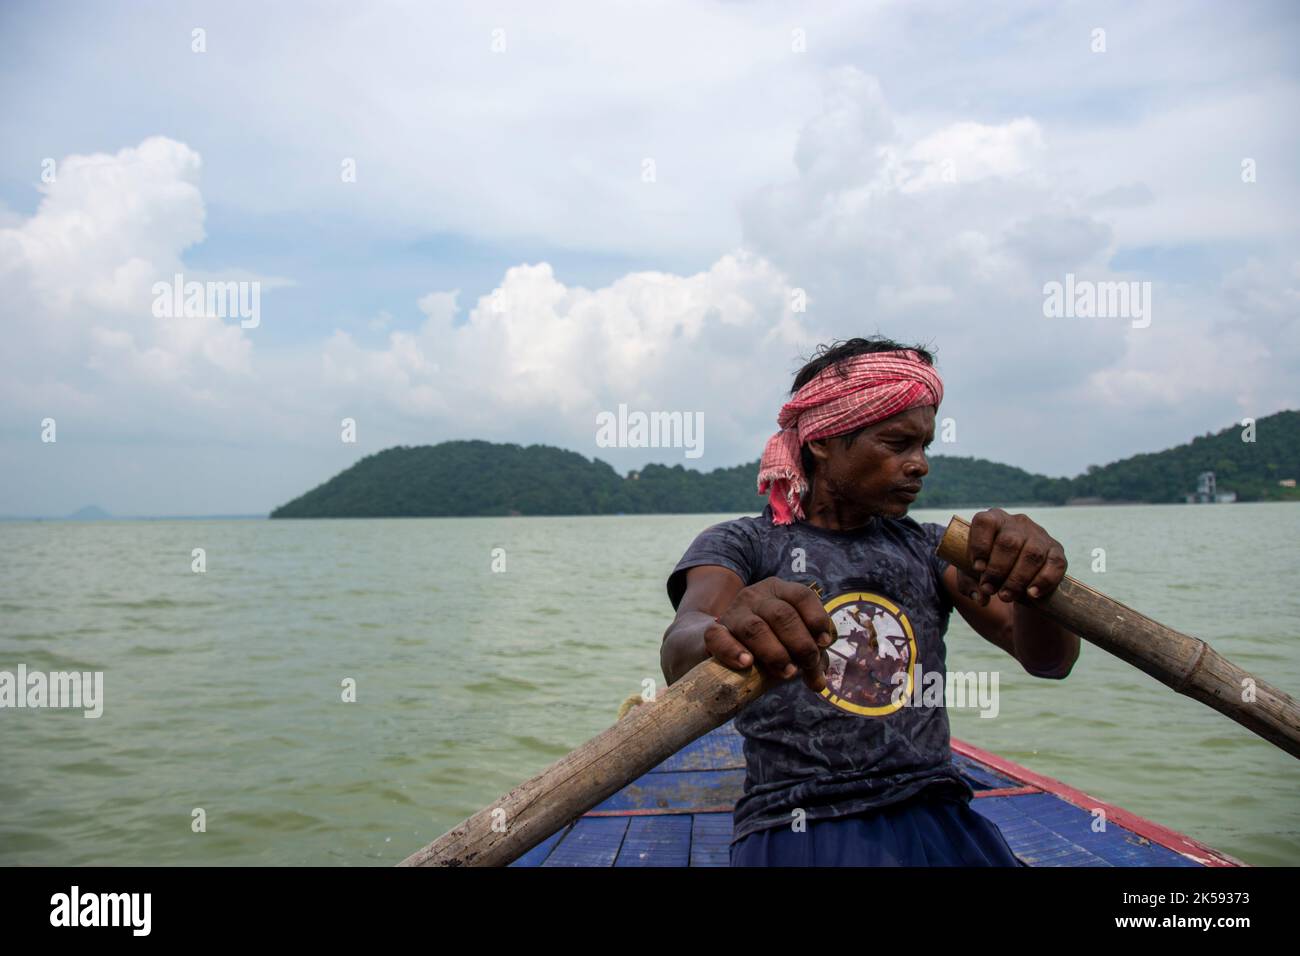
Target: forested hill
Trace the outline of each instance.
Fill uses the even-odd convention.
[[[1156,453],[1142,454],[1101,467],[1094,467],[1072,481],[1072,496],[1148,502],[1182,501],[1184,494],[1195,490],[1197,476],[1204,471],[1214,471],[1219,492],[1234,491],[1240,500],[1300,500],[1296,489],[1279,487],[1279,481],[1300,479],[1300,411],[1284,411],[1256,420],[1252,441],[1243,441],[1244,428],[1239,424],[1193,439],[1190,443]]]
[[[454,441],[432,446],[398,446],[367,457],[325,483],[273,511],[272,518],[687,513],[758,513],[765,501],[755,493],[757,462],[704,472],[679,466],[649,465],[625,478],[604,462],[550,446]],[[1288,411],[1257,420],[1254,442],[1242,442],[1240,424],[1162,452],[1140,455],[1099,468],[1072,479],[1052,478],[981,459],[935,455],[917,507],[1063,504],[1078,498],[1139,502],[1176,502],[1195,489],[1199,472],[1214,470],[1220,492],[1235,491],[1241,500],[1300,499],[1297,489],[1279,487],[1278,480],[1300,478],[1300,412]]]

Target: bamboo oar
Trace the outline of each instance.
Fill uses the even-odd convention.
[[[697,738],[723,724],[771,685],[753,666],[743,672],[732,671],[710,658],[699,664],[658,696],[655,706],[637,706],[623,719],[399,864],[403,866],[497,866],[506,865]]]
[[[727,721],[772,685],[755,667],[736,673],[709,659],[698,665],[660,695],[654,707],[638,707],[622,720],[403,861],[402,866],[505,866],[696,739]],[[1185,695],[1201,700],[1292,754],[1300,758],[1300,710],[1294,700],[1232,664],[1200,640],[1169,629],[1068,576],[1049,598],[1032,603],[1042,612],[1075,633],[1137,667]],[[938,549],[942,557],[970,572],[967,553],[970,524],[954,516]],[[1243,699],[1247,686],[1253,686],[1254,700],[1247,704]]]
[[[1046,599],[1026,602],[1074,633],[1131,664],[1185,696],[1201,701],[1296,757],[1300,757],[1300,707],[1292,697],[1251,675],[1213,650],[1205,641],[1168,628],[1067,575],[1055,591]],[[968,557],[969,522],[953,517],[938,548],[939,555],[976,578]]]

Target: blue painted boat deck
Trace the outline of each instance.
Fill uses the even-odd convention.
[[[669,866],[728,866],[733,806],[742,793],[745,776],[742,739],[729,722],[686,747],[515,861],[511,866]],[[1205,865],[1197,859],[1109,820],[1103,832],[1093,830],[1094,814],[1054,793],[1012,778],[977,759],[954,752],[953,760],[977,794],[971,806],[998,826],[1019,859],[1031,866],[1103,866],[1141,867]]]

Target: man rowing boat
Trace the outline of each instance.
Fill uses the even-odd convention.
[[[1078,655],[1079,639],[1034,610],[1061,582],[1067,566],[1062,545],[1029,518],[993,508],[974,515],[969,543],[978,581],[934,554],[944,528],[906,517],[921,489],[943,388],[929,352],[875,336],[823,347],[799,372],[761,461],[757,484],[770,498],[761,516],[735,519],[708,528],[697,537],[667,580],[676,618],[665,633],[660,660],[670,684],[708,656],[741,671],[756,663],[780,682],[735,718],[745,742],[747,782],[734,814],[731,865],[1014,865],[1018,863],[996,827],[968,806],[973,793],[952,762],[947,711],[912,700],[914,668],[945,673],[945,631],[954,606],[976,632],[1017,659],[1030,675],[1060,679],[1068,675]],[[882,696],[862,692],[865,677],[907,692]],[[830,647],[849,660],[844,667],[826,668]],[[840,611],[846,624],[843,640],[831,616]],[[870,638],[863,640],[862,620],[872,623]]]

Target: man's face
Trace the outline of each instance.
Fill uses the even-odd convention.
[[[825,484],[826,491],[848,512],[891,517],[903,517],[921,489],[922,480],[929,470],[925,451],[933,440],[935,425],[935,406],[918,406],[867,427],[847,449],[838,436],[810,443],[817,460],[814,481]]]

